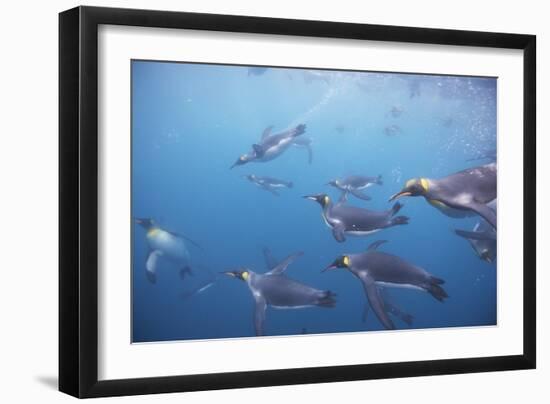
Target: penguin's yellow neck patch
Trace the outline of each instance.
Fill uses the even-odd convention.
[[[330,203],[330,199],[326,194],[323,199],[323,206],[325,206],[329,204]]]
[[[243,280],[247,281],[249,277],[249,272],[245,271],[243,272],[242,272],[241,276]]]
[[[425,178],[421,178],[420,181],[420,183],[425,193],[426,192],[427,192],[429,188],[429,183],[427,179]]]
[[[160,232],[161,231],[160,229],[156,227],[151,227],[147,232],[147,236],[149,237],[153,237],[157,236]]]
[[[349,256],[344,256],[342,261],[345,266],[349,268],[350,262]]]

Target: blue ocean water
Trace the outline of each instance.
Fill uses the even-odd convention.
[[[391,208],[388,198],[413,177],[439,178],[489,161],[482,156],[496,149],[496,79],[450,76],[311,70],[142,61],[132,61],[132,215],[136,218],[152,218],[160,228],[182,234],[198,243],[202,249],[188,243],[190,275],[180,279],[180,266],[160,256],[154,285],[144,274],[149,249],[144,228],[136,224],[132,228],[132,340],[138,342],[244,337],[254,336],[254,300],[245,282],[219,273],[244,267],[259,273],[267,272],[261,248],[268,247],[279,260],[298,250],[305,253],[287,268],[286,276],[317,288],[336,292],[337,306],[331,309],[315,307],[291,310],[267,309],[265,335],[311,334],[379,330],[384,329],[372,310],[362,319],[366,298],[360,281],[343,269],[321,273],[339,254],[363,252],[375,240],[389,240],[380,250],[400,257],[442,279],[449,298],[442,304],[425,292],[407,289],[387,289],[390,302],[414,318],[411,326],[393,317],[397,329],[493,325],[497,323],[497,266],[479,259],[467,241],[454,234],[453,229],[471,230],[480,219],[476,217],[457,219],[447,217],[420,198],[403,198],[401,214],[410,217],[409,225],[392,227],[363,238],[348,237],[345,243],[338,243],[322,219],[320,205],[302,198],[303,194],[326,193],[336,200],[340,193],[326,184],[329,180],[353,174],[383,177],[383,184],[366,189],[370,202],[350,196],[348,204],[377,211]],[[248,152],[267,126],[274,125],[273,132],[283,131],[299,124],[307,124],[305,136],[312,138],[313,162],[309,164],[307,150],[291,147],[279,158],[263,163],[251,163],[229,169],[238,157]],[[275,196],[243,178],[247,173],[292,181],[294,186]],[[192,294],[212,281],[208,289]]]

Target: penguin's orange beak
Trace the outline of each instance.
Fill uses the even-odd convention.
[[[407,196],[411,196],[412,194],[411,192],[407,191],[401,191],[391,196],[388,201],[390,202],[401,197]]]
[[[321,269],[321,273],[323,273],[327,271],[328,270],[332,270],[337,269],[341,267],[340,262],[342,261],[339,259],[337,259],[332,262],[332,263],[322,270]]]
[[[321,270],[321,273],[323,273],[327,271],[328,270],[333,270],[338,268],[338,266],[333,264],[331,264],[325,268]]]

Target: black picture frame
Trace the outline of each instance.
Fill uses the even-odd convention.
[[[59,391],[81,398],[298,384],[494,371],[535,368],[536,364],[536,112],[536,37],[532,35],[463,31],[271,18],[108,8],[78,7],[59,14],[59,232]],[[98,381],[98,138],[98,28],[100,24],[201,30],[382,41],[517,49],[523,50],[524,70],[523,85],[524,146],[523,311],[523,353],[519,355],[491,357],[290,369]]]

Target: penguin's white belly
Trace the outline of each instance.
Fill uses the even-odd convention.
[[[149,246],[152,250],[160,250],[166,258],[179,261],[186,263],[189,259],[189,253],[185,244],[181,239],[175,237],[169,233],[161,230],[156,230],[147,235]]]
[[[258,160],[262,161],[269,161],[277,157],[283,153],[291,144],[291,140],[283,140],[278,144],[271,147],[266,150],[265,151],[264,155]]]
[[[447,216],[454,218],[461,218],[470,217],[475,215],[475,213],[469,210],[464,210],[452,208],[445,204],[439,201],[435,200],[428,200],[429,203],[434,207]]]
[[[280,306],[272,305],[270,306],[276,309],[283,309],[287,310],[294,309],[299,309],[313,307],[313,305],[309,305],[293,306]]]
[[[348,235],[357,237],[361,237],[369,235],[377,232],[381,230],[382,229],[376,229],[372,230],[364,231],[359,231],[349,230],[351,231],[346,230],[345,233]]]
[[[388,287],[394,288],[409,289],[416,290],[425,291],[424,289],[418,286],[410,284],[395,283],[387,282],[383,282],[377,281],[375,282],[377,286]]]

